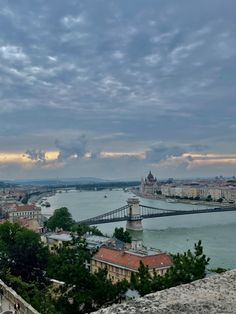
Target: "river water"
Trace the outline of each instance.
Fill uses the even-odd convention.
[[[169,252],[181,252],[189,249],[193,249],[194,243],[202,239],[204,250],[207,256],[211,258],[210,267],[236,268],[236,212],[219,213],[179,216],[147,219],[142,221],[144,230],[141,236],[145,245],[149,247],[154,247]],[[91,191],[80,191],[72,190],[67,192],[57,193],[53,196],[47,198],[52,207],[42,209],[44,214],[52,214],[55,209],[65,206],[69,209],[73,217],[77,221],[96,216],[125,205],[128,198],[134,196],[132,193],[121,190]],[[170,203],[160,200],[152,200],[140,198],[140,204],[167,209],[179,209],[184,210],[205,208],[204,206],[175,203]],[[111,236],[115,227],[125,227],[125,222],[110,223],[97,226],[102,232]],[[108,198],[103,198],[105,194]]]

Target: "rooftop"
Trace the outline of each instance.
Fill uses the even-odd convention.
[[[29,204],[21,205],[17,204],[14,206],[17,211],[38,211],[36,210],[40,211],[41,210],[38,206],[37,208],[34,204]]]
[[[89,234],[85,234],[87,235],[84,235],[85,240],[87,244],[87,247],[90,249],[96,249],[106,243],[110,240],[110,238],[102,236],[93,235]]]
[[[101,236],[94,235],[90,234],[84,236],[87,242],[100,243],[104,243],[110,239],[109,237]]]
[[[45,236],[49,239],[60,241],[67,242],[72,241],[72,236],[70,234],[66,233],[61,233],[59,234],[55,233],[51,233],[53,234],[49,234]]]
[[[137,253],[121,250],[117,250],[109,248],[103,247],[101,247],[98,252],[94,255],[93,259],[103,261],[114,264],[120,265],[120,266],[135,270],[138,270],[141,261],[147,266],[151,269],[154,268],[160,268],[169,267],[172,265],[172,261],[170,256],[165,253],[158,253],[154,255],[149,255],[135,254]]]

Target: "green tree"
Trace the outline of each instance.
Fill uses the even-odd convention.
[[[132,274],[131,287],[132,287],[138,290],[141,295],[148,293],[157,291],[176,286],[182,284],[188,283],[205,277],[206,271],[206,267],[209,263],[210,259],[206,257],[203,253],[203,248],[200,240],[198,243],[194,245],[194,252],[188,251],[183,253],[179,253],[172,255],[173,262],[173,266],[168,270],[165,276],[158,276],[155,272],[151,275],[146,266],[142,264],[140,266],[137,274]]]
[[[145,266],[143,262],[141,261],[138,269],[138,273],[134,274],[135,273],[132,273],[131,280],[131,288],[138,290],[141,296],[145,296],[144,295],[152,292],[152,277],[149,271],[148,266]]]
[[[179,253],[172,255],[174,266],[170,268],[170,269],[167,273],[166,280],[167,278],[167,286],[174,286],[191,282],[205,277],[206,267],[209,263],[210,259],[206,257],[203,253],[203,248],[200,240],[197,244],[194,244],[194,252],[188,251],[183,253]]]
[[[39,235],[32,231],[20,226],[17,224],[13,224],[9,222],[0,225],[0,250],[1,262],[4,269],[10,269],[11,273],[16,276],[20,276],[25,279],[29,280],[37,278],[43,278],[43,274],[45,267],[46,269],[48,254],[48,249],[42,243]]]
[[[26,194],[22,197],[21,201],[23,204],[27,204],[30,196],[29,195],[28,193],[24,193]]]
[[[128,231],[124,231],[123,227],[119,228],[115,228],[115,230],[113,234],[113,238],[114,237],[117,239],[126,243],[131,243],[132,239],[132,238]]]
[[[102,305],[116,302],[127,289],[128,285],[126,281],[113,285],[111,281],[107,277],[106,269],[101,270],[94,274],[91,274],[87,266],[91,258],[91,252],[86,248],[86,243],[78,237],[73,239],[72,243],[64,245],[57,249],[56,253],[51,255],[49,259],[49,265],[47,273],[50,277],[64,282],[65,284],[61,287],[60,296],[55,302],[55,306],[59,313],[88,313],[101,307]]]
[[[40,236],[31,230],[23,229],[22,231],[17,233],[15,237],[15,242],[12,248],[11,256],[14,262],[13,269],[13,273],[16,273],[16,275],[20,275],[24,278],[28,279],[33,278],[43,277],[43,271],[46,269],[48,256],[48,249],[43,244],[40,239]]]
[[[91,226],[82,224],[75,224],[74,226],[73,224],[72,231],[77,232],[77,235],[80,237],[87,233],[88,232],[93,234],[94,235],[103,236],[102,232],[95,226]]]
[[[8,285],[12,287],[19,295],[36,309],[42,314],[56,314],[58,313],[55,308],[49,293],[48,290],[47,286],[43,286],[41,285],[37,282],[27,282],[23,281],[21,277],[16,277],[12,275],[8,272],[5,279]]]
[[[73,227],[74,222],[72,218],[71,214],[67,208],[65,207],[63,207],[55,210],[53,215],[48,219],[47,223],[47,227],[52,230],[54,231],[57,228],[62,228],[62,229],[67,231],[71,230],[72,225]]]
[[[208,195],[206,199],[206,201],[212,201],[213,200],[211,195]]]
[[[209,269],[209,271],[221,274],[222,273],[226,272],[226,271],[230,269],[226,269],[224,268],[219,267],[215,269]]]

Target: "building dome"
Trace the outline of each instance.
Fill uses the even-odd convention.
[[[154,181],[155,180],[153,175],[152,175],[151,171],[150,171],[147,177],[148,180],[150,181]]]
[[[143,179],[141,180],[140,191],[141,195],[154,195],[158,189],[158,185],[157,180],[150,171],[147,177],[143,180]]]

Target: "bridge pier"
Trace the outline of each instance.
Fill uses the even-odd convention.
[[[129,211],[128,218],[126,226],[127,231],[143,231],[142,223],[142,219],[139,204],[139,199],[135,198],[129,198],[127,201],[127,203],[129,207]]]

